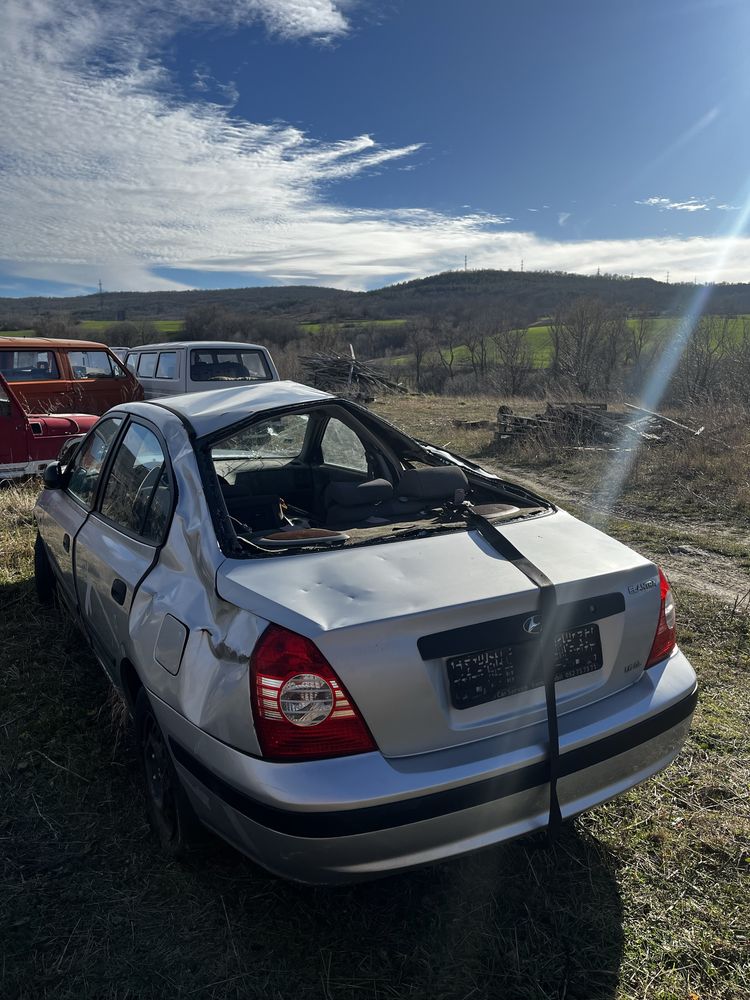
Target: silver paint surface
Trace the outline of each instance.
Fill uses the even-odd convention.
[[[61,490],[44,490],[35,514],[55,567],[77,600],[83,626],[96,635],[100,660],[118,685],[123,664],[131,664],[148,691],[163,729],[219,777],[264,803],[298,811],[352,808],[395,801],[502,774],[544,759],[548,733],[542,688],[461,711],[451,706],[444,660],[422,661],[415,644],[420,636],[513,615],[533,616],[538,610],[538,589],[473,530],[356,548],[253,560],[228,559],[219,549],[189,434],[179,416],[156,404],[136,403],[117,408],[152,421],[165,437],[178,499],[166,542],[160,550],[127,537],[84,511]],[[502,532],[556,584],[560,604],[617,592],[623,595],[625,610],[599,622],[604,668],[557,684],[562,751],[626,729],[686,697],[695,687],[694,671],[679,651],[658,667],[642,671],[656,627],[660,600],[658,587],[641,586],[656,577],[656,566],[625,546],[560,510],[503,526]],[[374,834],[314,841],[275,834],[240,816],[180,770],[193,803],[206,823],[267,867],[293,878],[325,882],[370,877],[506,839],[543,826],[548,795],[545,787],[439,819]],[[249,661],[256,642],[270,620],[312,638],[344,682],[375,737],[379,751],[326,761],[274,764],[261,759],[250,704]],[[562,812],[568,816],[619,793],[666,765],[679,750],[690,720],[657,740],[560,782]],[[262,410],[333,398],[308,387],[279,382],[169,398],[169,404],[203,436]],[[109,595],[114,575],[128,584],[126,604],[117,608]],[[70,532],[78,564],[61,547],[63,532]]]

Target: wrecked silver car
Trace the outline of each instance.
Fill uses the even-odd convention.
[[[418,442],[360,405],[294,383],[276,382],[122,405],[102,416],[66,465],[49,468],[37,507],[36,580],[43,601],[57,595],[80,623],[102,665],[134,713],[151,822],[165,850],[178,856],[202,823],[274,873],[313,884],[370,878],[473,850],[559,823],[639,783],[670,763],[686,738],[697,697],[696,674],[675,644],[675,609],[667,579],[653,563],[532,493],[439,448]]]

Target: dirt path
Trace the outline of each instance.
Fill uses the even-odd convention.
[[[581,510],[584,517],[600,525],[602,515],[608,513],[616,519],[625,519],[631,526],[644,528],[644,542],[636,545],[639,550],[660,564],[677,588],[683,585],[699,592],[708,593],[731,605],[737,605],[750,612],[750,570],[741,564],[740,557],[713,550],[706,542],[707,537],[715,539],[720,550],[723,542],[733,546],[743,546],[750,556],[750,534],[728,525],[691,523],[687,525],[663,524],[654,518],[645,516],[627,504],[617,504],[609,512],[597,505],[595,490],[588,491],[546,473],[538,478],[529,476],[528,470],[505,466],[491,469],[551,499],[563,507],[570,506]],[[669,540],[660,545],[658,554],[649,548],[648,539],[662,526],[667,529]],[[486,468],[492,468],[485,459],[481,459]],[[680,541],[673,540],[677,530]]]

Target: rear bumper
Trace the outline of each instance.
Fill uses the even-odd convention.
[[[388,759],[377,753],[299,764],[273,764],[241,753],[213,739],[152,697],[181,778],[201,819],[231,843],[274,872],[301,881],[324,884],[371,878],[511,839],[546,826],[549,801],[546,726],[531,727],[503,737],[408,758]],[[557,794],[566,819],[607,800],[653,775],[673,761],[687,735],[697,698],[696,676],[685,657],[677,651],[669,660],[645,673],[634,686],[594,705],[560,717],[560,775]]]

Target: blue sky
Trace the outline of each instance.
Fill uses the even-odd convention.
[[[745,236],[750,192],[749,62],[750,6],[743,0],[633,0],[619,4],[590,0],[383,0],[98,0],[5,0],[0,15],[0,61],[4,79],[0,137],[0,295],[61,294],[94,289],[100,277],[106,289],[153,289],[303,282],[361,289],[457,267],[494,267],[644,274],[674,280],[749,280],[750,242]]]

